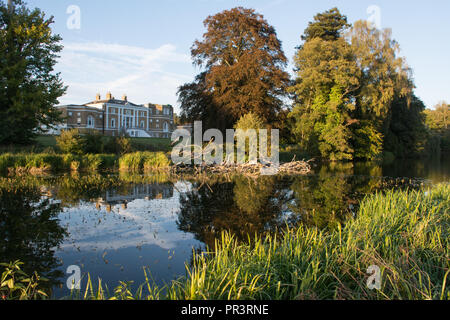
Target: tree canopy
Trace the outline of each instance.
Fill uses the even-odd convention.
[[[292,93],[295,103],[289,118],[294,119],[292,129],[300,146],[309,151],[311,155],[323,157],[333,161],[337,160],[372,159],[379,157],[382,151],[390,151],[399,156],[404,157],[418,151],[424,131],[423,120],[421,114],[425,106],[413,93],[414,87],[410,69],[403,58],[399,56],[399,47],[397,42],[392,39],[390,30],[379,30],[370,27],[366,21],[358,21],[352,26],[347,23],[347,18],[340,14],[339,10],[334,8],[324,13],[316,15],[301,38],[306,41],[299,47],[294,59],[296,70],[296,83],[287,90]]]
[[[54,107],[58,102],[58,98],[63,95],[66,89],[63,85],[59,74],[53,72],[56,61],[57,55],[62,49],[60,36],[52,34],[51,26],[54,17],[46,18],[44,13],[39,9],[28,9],[22,0],[13,0],[11,9],[4,3],[0,1],[0,144],[29,143],[36,133],[40,131],[41,125],[49,127],[60,121],[60,114]]]
[[[251,9],[239,7],[230,10],[226,10],[208,18],[203,22],[207,30],[201,41],[195,41],[191,51],[194,64],[204,69],[196,78],[194,82],[186,84],[180,87],[178,92],[183,112],[189,119],[206,121],[210,127],[215,127],[221,129],[232,128],[238,119],[249,112],[253,112],[259,116],[265,121],[270,123],[276,120],[277,114],[283,106],[282,98],[289,83],[289,75],[284,71],[287,61],[275,30],[262,16]]]

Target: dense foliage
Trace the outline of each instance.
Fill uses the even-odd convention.
[[[439,143],[439,148],[442,153],[446,155],[450,155],[450,105],[445,102],[441,102],[432,110],[428,109],[425,111],[426,123],[427,126],[430,131],[431,139]]]
[[[304,42],[299,48],[295,56],[296,73],[297,77],[295,83],[289,90],[293,95],[295,103],[290,117],[294,119],[293,131],[301,147],[308,150],[310,154],[332,160],[377,159],[383,151],[389,151],[399,158],[414,155],[420,152],[420,144],[424,142],[425,129],[422,114],[425,106],[413,93],[414,85],[410,76],[411,72],[403,58],[398,57],[399,46],[391,37],[391,30],[378,30],[373,28],[365,21],[357,21],[352,27],[347,23],[347,19],[335,8],[316,16],[305,31]]]
[[[207,29],[202,41],[195,41],[191,51],[194,64],[204,69],[196,78],[194,82],[181,86],[178,93],[183,114],[187,119],[203,120],[206,126],[222,129],[231,129],[238,119],[249,112],[253,112],[262,118],[265,122],[272,123],[276,120],[277,116],[283,105],[282,97],[289,82],[289,75],[283,70],[287,63],[287,59],[284,54],[275,30],[262,16],[251,9],[239,7],[208,17],[204,22]]]
[[[64,94],[65,89],[59,75],[54,73],[57,55],[63,49],[60,44],[61,38],[57,35],[53,35],[50,27],[53,22],[53,16],[47,19],[42,11],[38,9],[31,10],[26,7],[22,0],[13,0],[12,5],[9,9],[4,2],[0,2],[0,144],[23,144],[30,143],[33,137],[41,130],[41,126],[50,127],[60,121],[60,112],[52,107],[58,103],[58,98]]]

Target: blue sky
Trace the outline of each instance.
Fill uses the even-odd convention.
[[[204,32],[203,20],[209,15],[238,6],[256,9],[275,27],[287,57],[291,62],[296,48],[300,43],[300,36],[314,15],[336,6],[352,22],[361,19],[368,19],[371,14],[366,11],[372,5],[380,7],[381,28],[392,28],[393,36],[400,44],[401,52],[414,72],[417,95],[431,108],[441,100],[450,101],[450,4],[448,0],[415,1],[395,0],[386,1],[364,0],[258,0],[124,0],[27,0],[29,7],[38,7],[48,14],[55,17],[54,31],[62,36],[64,48],[56,70],[61,72],[63,80],[69,87],[67,94],[59,100],[62,104],[92,101],[98,91],[103,95],[110,90],[117,98],[126,93],[130,101],[137,103],[148,103],[172,104],[178,109],[176,92],[178,86],[193,79],[198,70],[191,64],[190,49],[195,39],[201,39]],[[66,26],[73,13],[66,12],[71,4],[80,8],[80,29],[74,29]],[[292,74],[292,64],[287,69]]]

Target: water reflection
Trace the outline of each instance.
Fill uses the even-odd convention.
[[[29,187],[21,187],[8,190],[0,189],[0,261],[5,262],[20,260],[25,263],[24,267],[24,271],[31,274],[35,271],[49,280],[46,284],[47,290],[59,284],[59,279],[63,274],[57,269],[61,264],[55,254],[57,249],[67,234],[65,228],[61,226],[58,216],[61,210],[60,204],[46,197],[42,196],[40,189],[34,186]]]
[[[309,227],[329,229],[352,218],[357,212],[359,201],[367,194],[388,188],[417,188],[429,180],[433,182],[448,181],[450,166],[442,163],[403,162],[383,167],[374,163],[354,164],[329,164],[315,167],[313,174],[306,176],[263,176],[256,179],[243,176],[218,176],[204,177],[200,180],[190,177],[172,177],[164,174],[152,175],[104,175],[96,174],[86,175],[70,174],[57,177],[22,177],[12,181],[0,178],[0,261],[22,260],[30,271],[37,271],[51,279],[50,285],[55,287],[59,280],[65,284],[65,269],[72,264],[81,266],[83,272],[89,272],[94,278],[100,277],[113,288],[119,280],[134,280],[137,284],[143,281],[142,266],[148,266],[157,282],[163,283],[185,274],[184,264],[191,259],[193,247],[202,250],[207,246],[212,247],[222,230],[231,231],[237,239],[246,240],[254,235],[279,230],[287,225],[303,224]],[[61,290],[56,296],[66,295],[67,291]]]

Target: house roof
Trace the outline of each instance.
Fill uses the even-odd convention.
[[[138,105],[125,100],[114,99],[110,99],[108,100],[99,100],[93,101],[85,104],[83,105],[87,106],[95,104],[102,104],[107,103],[121,105],[129,105],[139,107],[143,107],[143,105]]]

